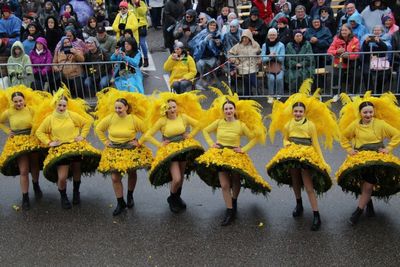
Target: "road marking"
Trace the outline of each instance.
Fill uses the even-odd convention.
[[[163,77],[165,81],[169,92],[171,92],[171,89],[169,83],[169,78],[170,78],[169,74],[163,74]]]

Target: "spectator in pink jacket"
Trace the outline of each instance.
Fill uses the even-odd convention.
[[[53,79],[52,70],[51,66],[53,58],[51,53],[47,46],[47,42],[45,38],[41,37],[38,37],[35,44],[34,49],[32,49],[29,55],[31,62],[34,66],[33,67],[34,81],[33,85],[33,89],[40,90],[48,89],[44,86],[47,80],[50,86],[55,83],[50,82],[55,79]],[[45,65],[35,66],[35,64],[49,64]],[[57,88],[53,87],[49,89],[55,90]]]

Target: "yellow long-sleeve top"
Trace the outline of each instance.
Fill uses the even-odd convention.
[[[341,145],[345,150],[349,152],[353,147],[358,148],[364,144],[368,144],[382,142],[385,138],[389,138],[390,140],[386,147],[391,152],[400,142],[400,131],[390,125],[384,121],[379,119],[374,118],[369,124],[361,124],[358,120],[349,125],[341,134]]]
[[[23,109],[19,110],[17,110],[13,108],[8,109],[1,114],[0,119],[0,127],[6,134],[10,134],[11,131],[28,129],[32,127],[32,121],[34,113],[32,109],[28,107],[24,107]],[[8,119],[8,121],[9,127],[4,124]]]
[[[240,139],[243,135],[247,136],[250,140],[242,149],[243,152],[246,152],[252,148],[256,144],[257,140],[253,136],[249,129],[244,123],[239,120],[229,121],[224,120],[226,119],[218,119],[208,126],[203,129],[203,134],[207,143],[211,147],[214,143],[209,133],[216,132],[217,143],[224,146],[239,147],[240,145]]]
[[[162,146],[161,142],[157,141],[153,136],[157,131],[161,132],[163,136],[167,137],[171,137],[179,135],[185,133],[187,128],[189,125],[193,128],[189,135],[189,137],[195,136],[199,130],[198,121],[185,114],[178,114],[175,120],[169,119],[165,117],[160,118],[151,129],[147,131],[145,135],[139,140],[140,145],[141,144],[146,141],[148,141],[158,147]]]
[[[62,143],[67,143],[74,142],[74,139],[80,135],[85,138],[88,134],[93,120],[91,119],[87,119],[77,113],[70,111],[66,111],[63,113],[59,113],[55,111],[44,120],[36,131],[36,135],[41,142],[48,145],[52,141],[59,141]]]
[[[168,72],[171,72],[169,82],[170,86],[171,85],[176,81],[182,79],[188,80],[190,81],[195,77],[197,73],[196,64],[193,58],[189,55],[185,56],[183,59],[179,60],[174,60],[171,55],[170,55],[164,64],[164,70]]]
[[[121,144],[126,143],[133,140],[136,136],[137,132],[143,132],[144,126],[142,120],[133,114],[129,114],[123,117],[118,116],[118,115],[114,113],[107,116],[99,122],[96,127],[95,131],[102,143],[106,144],[107,140],[117,143]],[[106,130],[108,133],[108,139],[106,136]]]
[[[305,138],[310,138],[313,146],[316,152],[320,155],[323,160],[324,158],[319,144],[317,132],[315,125],[311,121],[304,118],[299,121],[297,121],[293,118],[285,125],[283,135],[283,145],[286,146],[291,144],[292,143],[289,139],[290,137]]]

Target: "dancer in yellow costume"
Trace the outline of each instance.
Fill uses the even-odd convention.
[[[43,174],[50,181],[57,183],[61,198],[61,205],[63,209],[70,209],[72,206],[66,194],[66,181],[68,177],[73,177],[73,199],[72,203],[76,205],[80,204],[80,194],[79,190],[81,181],[81,173],[90,174],[96,171],[100,158],[100,151],[91,146],[85,139],[90,129],[91,124],[93,120],[91,116],[86,113],[86,103],[81,99],[72,99],[67,88],[57,90],[59,91],[53,95],[53,100],[44,102],[39,109],[34,118],[34,128],[38,126],[36,135],[42,143],[50,147],[48,154],[44,162]]]
[[[357,196],[361,194],[359,199],[357,208],[349,219],[349,224],[356,225],[366,206],[366,217],[371,217],[375,215],[373,204],[371,196],[386,199],[400,191],[400,160],[390,152],[400,143],[400,108],[398,107],[396,97],[391,93],[385,93],[380,98],[371,96],[371,92],[367,92],[363,97],[355,97],[353,100],[345,94],[341,95],[342,101],[344,105],[340,113],[339,125],[341,134],[341,145],[347,151],[348,155],[345,161],[341,166],[336,174],[338,183],[344,191],[353,193]],[[384,142],[385,138],[390,141],[385,145]]]
[[[227,88],[230,94],[225,96],[218,88],[211,88],[219,95],[214,101],[204,117],[202,124],[209,125],[203,129],[203,134],[210,148],[208,151],[196,159],[196,170],[201,179],[210,186],[214,187],[221,187],[224,200],[227,209],[223,220],[220,226],[225,226],[230,224],[234,221],[237,209],[237,199],[240,191],[241,185],[252,190],[252,192],[265,194],[271,190],[270,185],[260,176],[247,153],[256,143],[265,143],[266,135],[266,130],[260,112],[261,106],[256,102],[252,100],[239,100],[238,94],[232,94],[231,90]],[[240,140],[241,136],[246,136],[251,141],[241,148]],[[210,136],[211,131],[216,133],[216,142],[214,142]]]
[[[189,175],[194,168],[194,159],[203,153],[204,150],[199,142],[193,138],[200,129],[198,121],[204,113],[199,102],[203,97],[193,91],[181,94],[177,94],[166,92],[153,96],[150,112],[146,121],[150,129],[139,141],[140,144],[147,140],[157,146],[158,150],[151,167],[149,178],[152,185],[159,186],[171,181],[170,194],[167,200],[172,212],[178,213],[186,209],[186,205],[181,196],[184,174]],[[162,132],[162,142],[157,141],[153,136],[158,131]],[[188,126],[192,126],[192,130],[188,132]]]
[[[97,118],[95,122],[95,132],[105,147],[103,151],[99,165],[98,170],[104,174],[111,174],[114,190],[117,200],[117,207],[113,212],[113,216],[119,215],[127,208],[132,208],[134,205],[133,194],[137,180],[137,174],[136,170],[144,168],[149,170],[152,160],[152,153],[150,149],[138,143],[137,134],[145,132],[145,127],[143,120],[149,107],[148,99],[142,94],[120,91],[113,88],[107,88],[97,94],[97,104],[95,114]],[[128,174],[127,204],[123,197],[123,191],[122,176]]]
[[[283,143],[284,147],[278,152],[266,166],[269,175],[280,184],[285,184],[292,186],[296,199],[296,206],[292,213],[293,217],[298,217],[302,215],[303,209],[301,194],[301,187],[304,186],[308,196],[313,212],[313,220],[311,228],[312,231],[318,231],[321,225],[321,221],[315,192],[321,194],[327,191],[332,185],[332,181],[329,175],[330,169],[323,156],[319,145],[318,136],[325,135],[325,145],[331,149],[334,139],[339,140],[339,133],[335,115],[330,110],[327,103],[320,102],[318,89],[313,95],[309,95],[311,88],[312,80],[306,80],[302,85],[299,92],[288,98],[285,103],[279,101],[275,101],[273,106],[269,131],[272,143],[274,140],[275,133],[278,129],[283,135]]]
[[[35,110],[43,99],[50,96],[39,91],[35,91],[22,85],[0,91],[0,128],[9,136],[4,146],[3,151],[0,157],[0,167],[1,173],[7,176],[13,176],[20,175],[20,182],[22,194],[22,210],[30,210],[29,189],[29,173],[31,173],[33,187],[36,199],[42,198],[42,192],[39,183],[39,175],[40,169],[43,164],[45,153],[47,149],[41,143],[32,133],[32,122]],[[3,123],[8,123],[8,127]]]

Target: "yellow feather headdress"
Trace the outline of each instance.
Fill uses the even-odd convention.
[[[121,91],[114,88],[109,87],[104,89],[96,94],[97,98],[97,104],[94,112],[93,113],[96,118],[95,124],[108,115],[115,112],[114,106],[115,102],[118,98],[122,98],[126,99],[131,109],[131,113],[143,120],[145,120],[147,112],[150,106],[148,98],[142,94],[129,92],[125,91]]]
[[[223,84],[224,88],[227,92],[226,96],[219,88],[213,87],[208,87],[218,96],[212,103],[210,108],[206,112],[206,114],[202,120],[203,127],[207,126],[216,120],[224,118],[224,113],[222,107],[227,100],[231,101],[235,104],[236,108],[236,115],[237,119],[246,124],[246,125],[253,134],[259,143],[264,144],[267,136],[267,131],[262,118],[261,112],[262,106],[257,102],[253,100],[240,100],[238,95],[231,90],[224,82]]]
[[[35,111],[35,114],[33,119],[32,128],[33,134],[37,130],[43,120],[53,112],[57,103],[64,95],[68,100],[68,110],[73,111],[86,118],[92,120],[92,117],[86,112],[89,110],[89,106],[86,101],[80,98],[72,98],[69,90],[64,83],[61,88],[59,88],[57,92],[53,92],[53,96],[43,99],[40,104]]]
[[[299,90],[299,93],[292,94],[283,104],[281,101],[275,100],[273,104],[272,112],[270,116],[271,122],[269,129],[271,142],[274,142],[275,132],[279,131],[283,132],[285,124],[293,118],[292,107],[296,102],[302,102],[306,107],[305,117],[315,124],[318,136],[322,136],[325,138],[324,143],[325,147],[332,149],[333,141],[339,139],[339,131],[336,120],[336,116],[330,109],[331,100],[324,103],[320,101],[319,89],[316,90],[313,95],[310,95],[311,91],[312,79],[306,79],[302,84]]]
[[[45,98],[49,98],[51,97],[50,93],[42,91],[36,91],[29,88],[24,85],[18,85],[16,86],[10,87],[5,90],[0,90],[0,114],[6,110],[7,109],[13,106],[12,98],[12,94],[16,92],[20,92],[24,95],[25,103],[26,105],[34,110],[40,105]]]
[[[339,125],[339,129],[342,131],[349,125],[355,121],[361,119],[359,110],[359,106],[362,102],[366,101],[370,101],[374,105],[375,117],[381,119],[385,121],[392,126],[400,130],[400,109],[398,105],[396,97],[393,93],[389,92],[383,94],[379,97],[375,97],[371,95],[371,91],[367,91],[364,96],[358,96],[351,98],[347,94],[343,93],[340,95],[343,106],[340,112]]]
[[[203,117],[204,111],[202,108],[200,103],[205,97],[204,95],[200,95],[198,91],[191,91],[180,94],[173,93],[169,92],[156,92],[152,94],[149,98],[150,102],[150,108],[147,114],[146,122],[148,129],[157,122],[157,120],[166,115],[166,111],[168,110],[168,100],[174,100],[177,104],[178,108],[178,112],[181,112],[197,120],[199,120]]]

